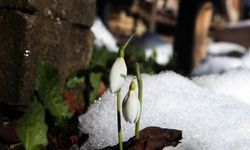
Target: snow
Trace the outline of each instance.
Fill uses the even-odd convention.
[[[223,73],[232,69],[241,68],[250,69],[250,51],[248,51],[241,57],[222,56],[209,56],[197,67],[193,69],[192,74],[194,76],[199,76],[207,74],[218,74]]]
[[[181,150],[228,150],[230,149],[245,150],[249,149],[250,143],[250,107],[248,98],[250,98],[247,92],[250,88],[250,71],[245,69],[240,69],[232,71],[219,75],[214,75],[199,77],[191,80],[172,72],[164,72],[157,75],[143,75],[144,90],[143,97],[143,110],[141,124],[141,128],[152,126],[157,126],[165,128],[179,129],[183,131],[183,136],[182,143],[174,149]],[[104,94],[99,101],[90,107],[87,113],[79,117],[81,131],[89,134],[89,140],[80,148],[83,150],[102,148],[106,146],[117,144],[116,105],[115,95],[112,95],[108,89]],[[123,140],[125,141],[134,135],[134,126],[127,123],[122,118]],[[132,77],[128,77],[122,91],[122,97],[124,97],[128,89]],[[172,148],[165,148],[168,150]]]
[[[146,58],[150,58],[152,56],[154,51],[155,51],[157,55],[156,58],[156,63],[160,64],[161,65],[165,65],[169,62],[171,57],[172,57],[173,53],[173,48],[172,44],[168,43],[167,43],[160,38],[158,34],[154,33],[146,33],[136,41],[137,46],[138,44],[139,49],[144,50],[146,55]]]
[[[215,55],[224,54],[232,52],[237,52],[242,53],[246,52],[247,49],[244,47],[235,43],[227,42],[213,42],[209,44],[207,50],[208,54]]]
[[[206,74],[213,74],[222,73],[226,71],[231,69],[240,67],[242,66],[242,62],[240,58],[231,57],[225,56],[217,56],[211,57],[213,56],[208,56],[205,60],[205,61],[201,63],[198,67],[193,70],[192,73],[194,76],[198,76]]]
[[[156,63],[161,65],[165,65],[169,62],[171,57],[172,57],[173,53],[172,55],[173,48],[171,44],[163,44],[165,45],[161,44],[163,45],[158,45],[153,48],[153,47],[145,49],[146,53],[145,51],[146,58],[150,58],[152,55],[155,49],[157,55],[156,58]]]
[[[250,104],[250,91],[249,93],[250,87],[250,80],[244,80],[250,77],[250,71],[239,68],[240,69],[237,69],[231,70],[223,74],[219,75],[216,74],[198,77],[193,78],[193,80],[194,82],[202,87],[207,88],[217,93],[229,96],[232,96],[236,98],[240,98],[243,101]]]
[[[207,51],[208,55],[199,66],[193,69],[192,74],[194,76],[198,76],[206,74],[219,74],[235,68],[250,68],[250,49],[248,49],[240,45],[234,43],[226,42],[213,42],[208,45],[208,47]],[[233,53],[243,55],[241,56],[226,56],[231,53],[232,55]]]
[[[247,53],[246,52],[242,58],[242,63],[243,67],[248,68],[250,68],[250,48],[249,51]]]
[[[91,26],[91,30],[93,33],[95,38],[94,43],[95,46],[99,48],[103,46],[106,46],[109,51],[113,52],[117,52],[118,50],[118,46],[116,45],[117,41],[116,40],[111,33],[105,26],[100,19],[101,18],[96,17],[94,21],[94,23],[92,27]]]

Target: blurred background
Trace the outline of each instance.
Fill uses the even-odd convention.
[[[189,1],[173,0],[126,0],[117,2],[113,1],[97,0],[97,14],[92,30],[95,36],[95,46],[100,47],[104,45],[110,51],[117,51],[117,41],[122,41],[128,38],[131,33],[135,33],[136,35],[129,49],[136,51],[144,51],[147,60],[152,59],[157,63],[153,69],[157,72],[168,69],[174,70],[184,75],[198,75],[216,73],[221,73],[230,68],[235,67],[240,67],[236,60],[246,54],[248,48],[250,44],[250,23],[249,18],[250,0],[193,0]]]

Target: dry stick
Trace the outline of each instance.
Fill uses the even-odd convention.
[[[137,140],[139,139],[140,123],[142,108],[142,101],[143,85],[141,76],[139,64],[137,62],[136,64],[136,73],[138,86],[139,88],[139,92],[138,90],[139,94],[138,96],[140,103],[140,115],[138,121],[136,122],[135,131],[135,139]]]
[[[121,120],[121,113],[120,109],[121,110],[120,106],[121,100],[121,90],[120,88],[117,92],[117,116],[118,130],[118,134],[119,146],[119,150],[123,150],[122,135]]]

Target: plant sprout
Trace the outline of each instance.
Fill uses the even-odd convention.
[[[140,104],[137,93],[136,94],[135,88],[135,84],[133,79],[132,82],[131,82],[129,90],[123,101],[122,106],[123,110],[122,108],[123,114],[125,121],[129,122],[130,124],[135,123],[137,122],[140,116]]]
[[[119,149],[122,150],[123,150],[122,139],[121,119],[121,112],[120,114],[121,107],[120,109],[121,103],[121,88],[125,81],[125,79],[127,75],[127,69],[126,64],[124,58],[124,53],[125,49],[130,41],[134,35],[133,33],[128,40],[126,42],[119,50],[117,58],[114,63],[111,69],[109,80],[110,80],[110,89],[112,93],[116,93],[117,95],[117,119],[118,131]]]
[[[140,121],[142,109],[142,95],[143,87],[141,75],[139,65],[140,64],[136,63],[136,77],[138,84],[139,92],[138,90],[139,96],[135,91],[135,84],[133,79],[132,82],[131,82],[129,90],[123,101],[123,106],[122,104],[123,111],[124,120],[130,123],[136,123],[135,128],[135,140],[137,140],[139,139]]]

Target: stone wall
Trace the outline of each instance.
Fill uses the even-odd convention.
[[[36,67],[39,62],[44,59],[48,59],[57,66],[62,78],[62,83],[69,74],[78,69],[86,67],[90,60],[92,50],[93,38],[90,28],[93,22],[95,14],[95,0],[0,0],[0,82],[0,102],[3,101],[12,104],[27,104],[31,99],[34,87],[36,76]]]

